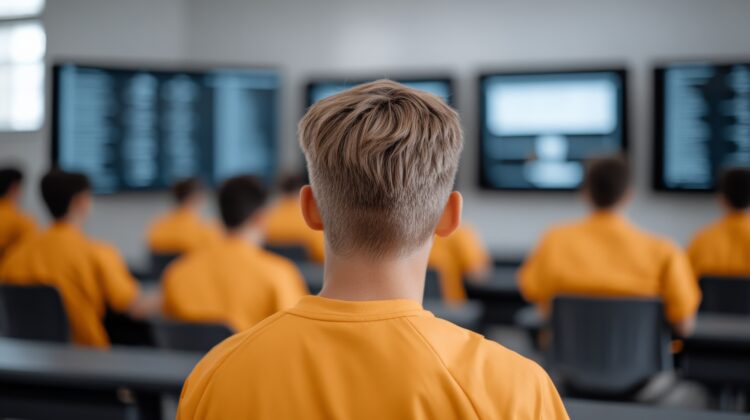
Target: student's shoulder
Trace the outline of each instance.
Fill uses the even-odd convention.
[[[567,241],[571,235],[574,235],[586,229],[586,224],[584,220],[571,220],[558,223],[553,225],[546,230],[542,236],[542,240],[548,242],[546,243],[561,241]]]
[[[727,231],[727,227],[723,220],[716,220],[698,230],[693,236],[691,243],[694,246],[705,245],[712,246],[715,238],[722,236]]]
[[[296,264],[292,260],[269,251],[261,249],[259,253],[260,257],[260,262],[267,268],[277,273],[280,272],[287,274],[292,273],[298,273],[299,271]]]

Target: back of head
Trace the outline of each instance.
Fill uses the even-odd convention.
[[[193,197],[203,191],[203,187],[200,181],[196,178],[187,178],[177,182],[172,186],[171,191],[173,198],[178,205],[182,205],[184,204]]]
[[[721,177],[719,184],[719,190],[726,203],[734,210],[740,211],[750,208],[750,169],[742,168],[733,168],[725,171]]]
[[[15,186],[19,185],[23,180],[23,173],[19,169],[15,168],[8,167],[0,169],[0,198],[6,197],[6,196]]]
[[[592,205],[599,210],[607,210],[616,207],[622,200],[625,196],[630,186],[631,178],[629,165],[626,159],[620,156],[611,156],[597,159],[590,162],[588,168],[585,181],[585,188],[591,200]]]
[[[72,200],[79,194],[89,192],[91,188],[89,181],[86,175],[53,169],[44,176],[41,181],[41,191],[43,199],[52,217],[56,220],[64,218],[68,213]]]
[[[306,173],[292,173],[284,175],[279,183],[279,189],[282,194],[297,194],[302,187],[308,183],[308,178]]]
[[[463,142],[458,114],[436,96],[409,88],[391,81],[381,80],[359,86],[317,102],[308,111],[299,125],[300,142],[306,157],[313,190],[326,232],[326,238],[332,251],[340,255],[362,252],[374,257],[406,255],[425,243],[432,235],[452,189]]]
[[[222,220],[227,229],[232,230],[240,227],[246,223],[258,210],[262,208],[266,201],[268,193],[262,183],[256,178],[252,176],[238,176],[227,180],[220,187],[218,193],[218,202]]]

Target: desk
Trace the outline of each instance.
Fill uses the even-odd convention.
[[[738,414],[732,414],[712,411],[692,410],[685,410],[635,404],[603,402],[573,399],[566,399],[564,402],[570,418],[574,420],[677,420],[747,420],[750,416]]]
[[[522,297],[518,288],[516,280],[517,267],[499,266],[494,268],[490,278],[487,282],[478,284],[469,282],[465,283],[468,298],[476,300],[482,303],[484,307],[484,312],[482,321],[484,325],[490,324],[513,325],[516,312],[527,304]]]

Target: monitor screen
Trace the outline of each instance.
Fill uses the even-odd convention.
[[[277,113],[280,78],[276,71],[265,69],[235,69],[173,70],[146,68],[131,69],[71,64],[59,64],[54,67],[54,93],[52,143],[54,163],[63,170],[83,172],[90,177],[95,193],[113,193],[122,191],[162,189],[183,178],[196,176],[211,186],[237,174],[254,174],[269,183],[273,180],[276,168]]]
[[[375,80],[378,78],[360,78],[355,80],[347,79],[332,79],[318,80],[311,82],[307,85],[306,106],[311,105],[317,101],[363,83]],[[453,91],[452,80],[449,78],[390,78],[393,80],[413,88],[431,93],[441,98],[450,105],[453,106]]]
[[[704,62],[670,64],[655,70],[655,158],[654,183],[657,190],[688,191],[709,191],[715,189],[718,176],[723,169],[729,167],[750,167],[750,61],[743,63],[724,63],[720,64]]]
[[[594,156],[623,152],[626,147],[626,79],[624,70],[569,71],[553,72],[497,73],[482,75],[480,81],[480,182],[483,188],[506,190],[569,190],[579,188],[584,178],[584,161]]]

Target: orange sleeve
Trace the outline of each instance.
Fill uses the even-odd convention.
[[[536,249],[529,255],[518,273],[518,278],[519,288],[525,300],[544,306],[548,304],[552,294],[552,290],[550,290],[549,283],[545,281],[547,267],[549,263],[549,259],[552,252],[552,241],[549,235],[545,235],[542,239]]]
[[[125,263],[119,253],[112,247],[108,245],[97,243],[94,247],[95,256],[97,260],[98,270],[97,270],[106,304],[115,311],[125,312],[137,297],[139,293],[139,289],[138,284],[129,272]]]
[[[674,323],[682,321],[694,315],[697,310],[701,300],[701,293],[695,276],[686,257],[680,250],[675,247],[671,247],[663,269],[661,282],[662,288],[662,299],[665,306],[667,320]]]
[[[490,258],[488,253],[478,234],[473,228],[466,226],[461,226],[455,233],[448,237],[452,251],[455,255],[462,273],[485,269],[490,263]]]
[[[28,216],[22,215],[24,216],[20,219],[19,228],[19,232],[18,239],[21,240],[27,238],[32,235],[36,233],[38,229],[36,224],[32,218]]]
[[[686,251],[689,262],[694,272],[698,276],[704,274],[705,268],[703,265],[703,256],[707,249],[710,249],[710,241],[706,239],[705,234],[702,232],[696,235],[690,243]]]

